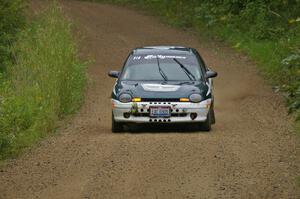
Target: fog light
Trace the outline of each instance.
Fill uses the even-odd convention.
[[[128,119],[130,117],[130,113],[128,112],[124,113],[123,114],[124,118]]]
[[[133,97],[132,102],[141,102],[141,98],[134,98]]]
[[[197,113],[191,113],[190,116],[191,119],[194,120],[197,118]]]
[[[190,101],[189,98],[180,98],[180,102],[189,102]]]

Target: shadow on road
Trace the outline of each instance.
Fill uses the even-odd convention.
[[[135,125],[129,124],[125,126],[125,132],[131,133],[135,134],[133,133],[207,133],[209,132],[199,130],[199,127],[195,124],[189,124],[191,123],[185,124],[169,124],[165,123],[161,124],[157,123],[159,124],[141,124]]]

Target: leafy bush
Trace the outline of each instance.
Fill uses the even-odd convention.
[[[284,72],[288,78],[284,80],[286,81],[281,86],[282,90],[286,92],[288,96],[287,100],[288,102],[290,112],[297,111],[297,119],[300,120],[300,48],[299,46],[294,48],[293,48],[291,53],[289,56],[282,60],[282,63]]]
[[[15,57],[15,64],[8,65],[6,78],[2,78],[2,83],[0,87],[1,104],[0,115],[0,159],[15,154],[23,148],[28,146],[54,129],[57,120],[67,114],[72,113],[79,107],[82,99],[82,94],[85,83],[85,67],[80,61],[77,56],[77,51],[72,38],[70,23],[65,20],[60,9],[56,4],[41,14],[40,14],[19,34],[16,43],[12,46],[12,51]]]

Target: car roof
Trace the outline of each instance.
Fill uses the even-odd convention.
[[[134,49],[132,53],[134,55],[155,54],[176,54],[185,55],[189,55],[193,54],[192,48],[180,46],[144,46],[146,47],[142,47]]]

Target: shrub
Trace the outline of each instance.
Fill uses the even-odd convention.
[[[282,90],[286,92],[287,94],[287,99],[289,107],[290,112],[296,111],[297,113],[297,119],[300,120],[300,49],[298,45],[297,47],[293,48],[291,54],[289,54],[286,58],[282,60],[283,73],[285,73],[287,78],[286,78],[284,82],[281,86]]]
[[[12,48],[15,58],[15,64],[11,64],[7,70],[7,76],[0,88],[1,98],[0,121],[0,159],[15,154],[23,148],[29,145],[44,136],[55,128],[56,121],[65,115],[73,112],[78,109],[82,99],[82,94],[85,83],[85,67],[80,61],[77,56],[77,51],[71,35],[71,27],[69,22],[65,20],[60,9],[57,5],[53,5],[42,14],[40,14],[18,35],[18,39]]]

